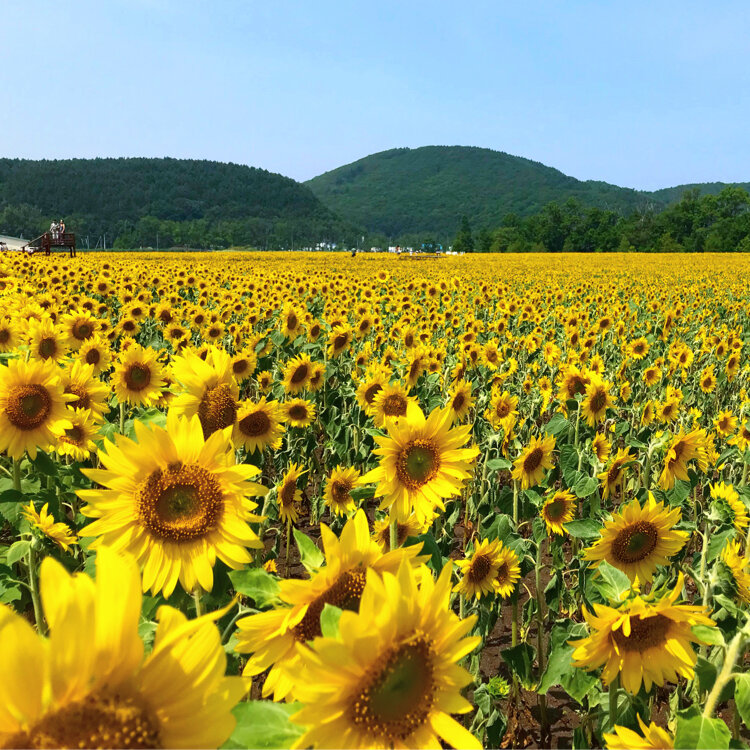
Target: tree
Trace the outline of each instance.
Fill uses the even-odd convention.
[[[465,214],[461,220],[461,224],[453,244],[453,250],[456,252],[462,252],[469,253],[474,251],[474,241],[468,218]]]
[[[477,252],[484,253],[489,253],[493,242],[493,236],[487,228],[482,228],[479,232],[477,237],[476,248]]]

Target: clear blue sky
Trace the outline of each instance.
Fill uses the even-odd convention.
[[[455,1],[263,0],[0,0],[0,156],[35,158],[114,156],[166,156],[214,159],[249,164],[303,180],[371,153],[399,146],[475,144],[538,160],[581,179],[598,179],[643,190],[701,181],[750,181],[750,14],[746,0],[705,2],[646,0]]]

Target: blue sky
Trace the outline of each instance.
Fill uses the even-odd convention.
[[[0,0],[0,156],[35,158],[114,156],[166,156],[214,159],[249,164],[303,180],[371,153],[399,146],[472,145],[493,148],[548,164],[581,179],[598,179],[643,190],[701,181],[750,181],[750,17],[745,0],[706,2],[583,0],[484,2],[318,0],[259,2],[252,0]]]

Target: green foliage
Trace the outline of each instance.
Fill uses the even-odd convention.
[[[237,724],[230,738],[224,743],[223,748],[262,748],[266,749],[289,748],[303,733],[303,728],[291,722],[288,718],[300,709],[300,703],[278,703],[270,701],[249,701],[239,703],[233,710]]]

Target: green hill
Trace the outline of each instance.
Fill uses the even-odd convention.
[[[64,217],[69,228],[83,238],[87,235],[92,246],[106,233],[108,246],[135,247],[181,245],[196,247],[242,245],[278,247],[299,246],[320,241],[337,241],[357,235],[357,230],[324,206],[308,188],[287,177],[246,166],[198,160],[131,158],[103,159],[40,160],[0,159],[0,233],[30,237],[48,228],[50,219]]]
[[[725,187],[740,187],[750,192],[750,183],[733,183],[713,182],[711,183],[698,183],[681,185],[673,187],[660,189],[652,192],[651,195],[658,201],[670,204],[679,201],[686,191],[698,189],[700,195],[718,195]]]
[[[626,212],[656,204],[655,208],[662,208],[663,202],[646,193],[619,187],[601,181],[580,181],[555,169],[531,160],[484,148],[453,146],[428,146],[416,149],[400,148],[374,154],[316,177],[306,183],[319,198],[336,213],[373,231],[396,237],[408,233],[434,233],[442,238],[454,237],[461,215],[467,215],[473,227],[498,227],[507,214],[514,213],[522,217],[536,213],[551,201],[563,202],[572,197],[586,205]]]

